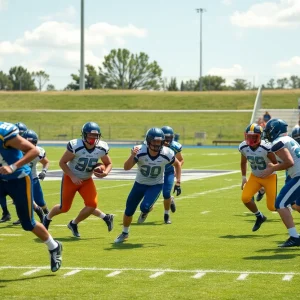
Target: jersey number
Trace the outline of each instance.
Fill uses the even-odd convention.
[[[299,145],[296,141],[294,142],[295,141],[290,141],[290,143],[297,157],[300,158],[300,149]]]
[[[94,158],[88,159],[90,158],[79,158],[77,165],[75,167],[76,170],[83,172],[91,172],[94,168],[98,161],[98,159]]]
[[[161,174],[161,167],[159,166],[154,166],[152,167],[148,165],[142,165],[140,169],[141,174],[146,177],[156,178],[157,177]]]
[[[252,170],[262,170],[266,169],[266,163],[263,157],[253,156],[247,156],[247,159],[249,162]]]

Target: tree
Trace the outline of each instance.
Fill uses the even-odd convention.
[[[167,88],[168,91],[178,91],[178,89],[176,77],[172,77],[170,83]]]
[[[285,89],[286,85],[288,85],[288,81],[289,82],[287,78],[286,77],[284,78],[278,79],[277,81],[277,85],[279,89]]]
[[[100,74],[101,68],[99,68],[99,73],[98,75],[97,71],[94,66],[88,64],[84,67],[86,67],[85,82],[85,88],[88,89],[97,89],[106,87],[105,84],[105,78]],[[71,76],[73,80],[73,82],[69,84],[66,88],[67,89],[75,90],[79,90],[80,76],[75,74],[71,74]]]
[[[290,78],[290,83],[291,81],[290,86],[293,90],[294,89],[300,88],[300,78],[298,76],[292,75]]]
[[[104,57],[103,68],[99,68],[100,74],[105,80],[105,86],[117,89],[133,89],[156,90],[160,89],[162,70],[159,66],[156,61],[149,63],[149,57],[146,53],[142,52],[138,54],[132,54],[126,49],[113,49],[108,55]]]
[[[182,81],[181,80],[180,91],[185,91],[186,90],[185,85],[186,84]]]
[[[235,79],[233,83],[233,89],[236,90],[245,90],[249,88],[250,84],[250,83],[243,79]]]
[[[226,81],[225,79],[219,76],[207,75],[208,76],[203,76],[202,79],[203,90],[208,90],[219,91],[224,89],[224,85]],[[199,85],[199,80],[198,82],[198,87]]]
[[[26,69],[21,66],[16,66],[9,69],[9,78],[12,83],[12,89],[15,90],[35,90],[37,89],[34,83],[34,79],[32,78],[32,74],[27,71],[27,69]]]
[[[37,72],[33,72],[32,74],[32,77],[36,80],[37,84],[39,90],[42,91],[43,86],[49,81],[50,76],[42,70],[41,70]]]
[[[52,84],[48,84],[46,88],[47,91],[56,91],[56,89],[54,85]]]
[[[13,85],[12,84],[12,83],[9,78],[9,76],[4,73],[5,72],[0,71],[0,90],[11,90]]]
[[[267,87],[269,89],[274,89],[275,87],[275,81],[272,77],[267,84],[266,88]]]

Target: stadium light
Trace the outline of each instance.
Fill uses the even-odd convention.
[[[203,12],[206,12],[206,9],[202,8],[197,8],[196,10],[200,15],[200,69],[199,86],[199,90],[201,91],[203,90],[202,83],[202,16]]]
[[[80,82],[79,86],[80,90],[84,90],[85,88],[85,74],[84,55],[84,0],[81,0],[81,31],[80,50]]]

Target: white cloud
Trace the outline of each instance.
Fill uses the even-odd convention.
[[[232,0],[222,0],[222,4],[226,5],[227,6],[233,5],[232,4]]]
[[[68,6],[64,11],[55,13],[55,14],[44,16],[39,17],[39,19],[43,21],[60,20],[64,20],[71,19],[75,18],[77,14],[75,9],[74,6]]]
[[[0,42],[0,54],[4,55],[13,54],[25,54],[29,53],[29,49],[15,42],[12,43],[8,41],[3,41],[5,42]]]
[[[53,21],[49,21],[43,23],[38,27],[31,31],[26,31],[23,38],[16,41],[22,45],[27,45],[39,47],[47,47],[70,48],[80,44],[80,29],[70,23]],[[113,40],[119,45],[124,45],[125,43],[124,37],[133,37],[142,38],[147,35],[147,31],[136,27],[130,24],[124,27],[113,25],[106,23],[96,23],[85,29],[85,43],[87,47],[103,45],[107,43],[109,39]]]
[[[250,28],[294,28],[300,25],[300,0],[278,0],[275,2],[265,2],[257,4],[252,5],[246,12],[242,12],[236,11],[230,18],[232,24],[239,27]]]
[[[0,11],[7,9],[8,5],[8,0],[0,0]]]
[[[211,68],[207,73],[212,75],[216,75],[226,77],[233,77],[244,76],[244,72],[242,67],[238,64],[234,64],[232,67],[228,68]]]
[[[286,61],[281,61],[276,64],[277,67],[283,68],[287,68],[300,67],[300,56],[295,56],[290,59]]]

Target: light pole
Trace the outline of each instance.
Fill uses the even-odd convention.
[[[200,15],[200,69],[199,86],[199,90],[201,91],[203,90],[202,85],[202,16],[203,12],[207,11],[203,8],[197,8],[196,10]]]
[[[79,86],[80,90],[84,90],[85,88],[85,78],[84,73],[85,75],[84,57],[84,0],[81,0],[81,31],[80,50],[80,82]]]

